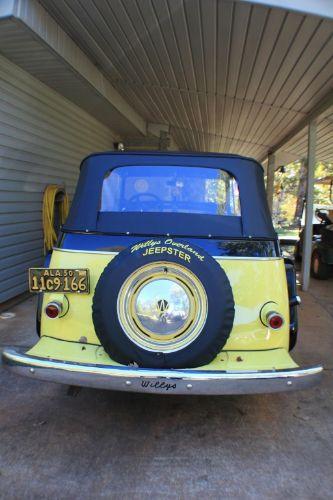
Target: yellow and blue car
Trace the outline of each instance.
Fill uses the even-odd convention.
[[[2,353],[5,367],[20,375],[67,384],[126,391],[175,394],[232,394],[272,392],[305,388],[319,382],[322,366],[300,368],[288,354],[296,343],[298,298],[293,263],[282,258],[276,233],[273,228],[265,194],[263,169],[255,160],[234,155],[143,152],[109,152],[90,155],[82,162],[79,181],[67,221],[62,227],[57,246],[53,251],[47,267],[29,270],[30,291],[40,293],[37,315],[39,339],[35,346],[24,352],[9,347]]]

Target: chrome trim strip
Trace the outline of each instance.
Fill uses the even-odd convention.
[[[272,371],[231,372],[191,370],[151,369],[106,365],[92,365],[38,358],[20,353],[13,349],[8,348],[3,351],[3,361],[6,368],[20,375],[54,382],[74,384],[98,388],[103,388],[136,392],[153,392],[173,394],[233,394],[271,392],[307,388],[319,382],[323,368],[320,366]]]
[[[53,247],[53,251],[65,252],[72,253],[94,254],[109,255],[118,255],[119,252],[102,251],[86,250],[85,250],[65,249],[56,247]]]
[[[247,260],[260,261],[283,260],[282,257],[251,257],[223,256],[211,256],[217,260]],[[53,250],[55,251],[73,253],[92,254],[111,255],[116,256],[119,252],[104,251],[84,250],[66,249],[54,247]]]

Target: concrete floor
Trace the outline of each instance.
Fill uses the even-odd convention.
[[[194,397],[143,395],[83,389],[75,396],[67,395],[67,387],[13,376],[0,368],[0,498],[13,499],[72,498],[145,498],[187,498],[280,499],[290,497],[298,499],[333,499],[333,384],[332,380],[333,330],[333,279],[326,282],[313,281],[310,293],[304,294],[301,309],[301,337],[294,354],[300,363],[323,362],[326,368],[323,383],[314,389],[297,393],[224,397]],[[31,345],[35,340],[33,298],[11,310],[16,314],[12,319],[0,319],[0,345]]]

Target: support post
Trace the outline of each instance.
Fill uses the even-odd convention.
[[[268,156],[267,171],[266,192],[267,200],[270,211],[272,214],[273,204],[274,182],[275,170],[275,155],[273,154],[269,154]]]
[[[302,288],[304,291],[308,291],[310,280],[310,273],[312,249],[313,226],[312,228],[313,214],[314,182],[314,178],[316,157],[316,121],[314,120],[309,123],[308,130],[308,141],[307,170],[306,206],[305,207],[305,223],[302,256]]]

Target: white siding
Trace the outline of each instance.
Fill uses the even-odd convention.
[[[52,183],[64,185],[70,197],[73,193],[79,172],[79,164],[83,157],[92,152],[112,149],[113,138],[109,129],[76,106],[4,58],[0,56],[0,303],[5,301],[27,290],[27,267],[42,265],[43,259],[43,242],[41,214],[43,192],[46,185]]]

